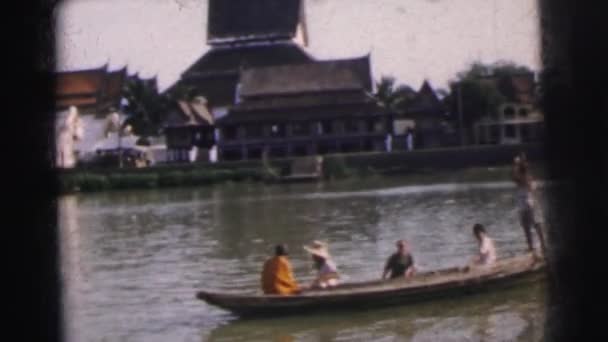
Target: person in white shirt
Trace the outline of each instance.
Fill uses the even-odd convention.
[[[412,151],[413,149],[413,132],[411,128],[408,128],[406,136],[407,150],[408,151]]]
[[[473,260],[473,264],[478,265],[489,265],[494,263],[497,259],[495,246],[493,240],[488,236],[484,226],[478,223],[473,226],[473,233],[478,241],[479,247],[479,253]]]

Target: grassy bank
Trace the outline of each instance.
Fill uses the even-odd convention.
[[[457,182],[496,181],[510,179],[510,164],[514,155],[521,151],[525,151],[535,168],[533,172],[539,178],[545,178],[545,173],[542,167],[542,149],[537,145],[511,146],[482,146],[462,148],[450,148],[409,152],[336,154],[325,156],[323,164],[323,175],[326,181],[342,179],[388,176],[393,175],[403,176],[409,184],[427,184],[435,182]],[[59,189],[61,193],[78,192],[89,192],[128,189],[149,189],[167,187],[198,186],[228,182],[275,182],[279,175],[288,173],[289,166],[294,159],[275,159],[264,165],[261,161],[224,162],[213,164],[192,164],[168,165],[145,168],[99,169],[77,169],[62,171],[59,175]]]
[[[71,172],[59,175],[59,189],[60,193],[83,192],[91,192],[128,189],[150,189],[167,187],[196,186],[215,184],[231,181],[239,182],[244,181],[254,182],[269,181],[273,179],[272,173],[265,169],[259,168],[244,168],[240,169],[207,169],[177,170],[151,170],[135,173],[114,171],[107,173],[96,171]]]

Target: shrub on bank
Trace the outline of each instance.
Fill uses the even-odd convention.
[[[160,187],[194,186],[228,182],[229,181],[260,181],[272,179],[272,174],[266,170],[259,168],[227,169],[205,169],[201,168],[184,171],[173,170],[150,172],[113,172],[109,174],[93,173],[88,172],[82,173],[77,173],[61,174],[59,178],[59,186],[62,193],[76,192],[77,191],[88,192],[101,191],[113,189],[142,189]]]
[[[330,179],[337,178],[344,178],[353,175],[354,171],[347,166],[344,156],[340,155],[335,155],[330,158],[324,158],[323,165],[323,176]]]
[[[108,182],[111,188],[118,189],[124,189],[147,188],[153,188],[157,186],[158,180],[158,175],[154,173],[136,174],[124,174],[114,173],[107,176]]]
[[[86,173],[82,174],[71,174],[60,177],[59,184],[61,192],[68,192],[79,191],[88,192],[97,191],[101,191],[111,188],[107,178],[101,175]]]

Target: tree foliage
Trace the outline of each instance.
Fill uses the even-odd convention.
[[[396,85],[395,78],[386,76],[383,76],[376,84],[376,90],[374,97],[380,106],[396,113],[403,113],[412,99],[413,99],[416,93],[409,85]]]
[[[532,70],[525,66],[518,65],[512,62],[501,61],[491,64],[484,64],[480,62],[476,62],[470,65],[468,69],[457,73],[456,78],[450,82],[450,94],[444,100],[455,120],[459,118],[460,111],[462,111],[462,121],[463,127],[469,137],[472,133],[470,128],[472,124],[483,116],[495,114],[499,106],[512,96],[514,91],[511,82],[508,81],[508,76],[525,73],[527,74],[532,73]]]
[[[170,103],[170,98],[162,94],[158,93],[156,87],[152,84],[136,77],[129,77],[126,81],[123,90],[123,96],[128,102],[122,110],[129,116],[124,125],[131,125],[135,134],[142,136],[153,136],[158,135],[162,124],[165,120],[167,115]]]

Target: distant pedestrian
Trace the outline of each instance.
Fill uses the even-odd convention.
[[[411,128],[410,127],[407,131],[406,137],[407,151],[412,151],[414,147],[413,136],[413,132]]]
[[[391,152],[392,150],[392,136],[389,132],[389,135],[388,133],[385,140],[385,144],[386,152]]]
[[[216,163],[217,161],[217,146],[214,144],[209,150],[209,162],[212,163]]]

